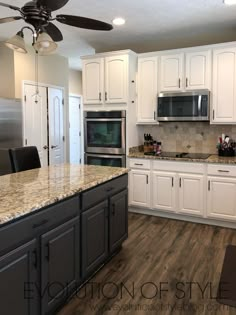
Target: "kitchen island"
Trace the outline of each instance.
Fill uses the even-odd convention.
[[[62,306],[65,301],[107,261],[120,250],[122,244],[128,235],[128,194],[127,190],[128,182],[127,169],[86,165],[82,166],[65,164],[7,175],[1,177],[0,188],[0,290],[1,312],[5,315],[34,315],[53,314],[58,307]]]

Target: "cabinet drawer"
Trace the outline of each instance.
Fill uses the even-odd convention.
[[[146,159],[130,159],[129,162],[129,166],[130,168],[143,169],[147,169],[149,170],[151,166],[151,161]]]
[[[61,202],[39,211],[17,221],[9,224],[0,228],[0,252],[10,248],[14,247],[28,239],[30,239],[40,234],[45,231],[50,227],[55,226],[68,219],[74,217],[79,214],[79,196],[77,196]]]
[[[182,162],[162,161],[157,161],[157,160],[153,162],[153,169],[156,170],[171,171],[175,172],[192,173],[198,173],[202,174],[204,171],[204,165],[200,163],[190,162]]]
[[[114,194],[124,189],[128,186],[128,173],[117,178],[91,189],[83,193],[82,194],[82,210],[85,210]]]
[[[217,164],[215,165],[208,165],[208,175],[214,175],[227,177],[228,176],[236,176],[236,166],[221,164]]]

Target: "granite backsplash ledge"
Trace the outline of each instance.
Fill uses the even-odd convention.
[[[229,136],[234,140],[236,140],[236,125],[211,125],[207,122],[163,122],[156,126],[138,126],[139,139],[140,145],[143,144],[143,137],[144,133],[150,133],[154,139],[162,142],[162,151],[171,152],[183,152],[196,153],[200,152],[202,153],[217,154],[216,146],[218,137],[222,135],[222,133]]]

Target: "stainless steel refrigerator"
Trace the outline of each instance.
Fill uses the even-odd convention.
[[[18,147],[23,146],[23,113],[21,101],[20,99],[8,99],[0,98],[0,175],[11,173],[11,167],[9,159],[8,149],[14,147]]]

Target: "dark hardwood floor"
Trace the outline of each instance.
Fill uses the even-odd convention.
[[[78,293],[57,315],[61,315],[126,314],[190,314],[218,314],[227,315],[236,314],[236,308],[229,307],[221,305],[215,300],[223,262],[226,246],[230,244],[236,245],[236,230],[172,220],[136,214],[129,214],[129,238],[124,244],[122,250],[101,270]]]

